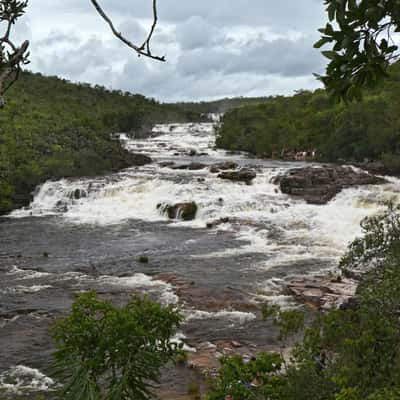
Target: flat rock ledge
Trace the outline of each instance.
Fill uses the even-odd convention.
[[[320,205],[326,204],[345,188],[366,185],[376,185],[388,183],[385,179],[368,173],[349,166],[332,166],[323,165],[321,166],[309,166],[301,168],[292,169],[283,175],[276,177],[272,182],[279,185],[282,193],[303,199],[308,203]]]
[[[257,175],[255,171],[251,170],[252,169],[243,168],[243,169],[236,171],[225,171],[218,174],[218,178],[219,178],[236,182],[243,182],[249,185],[252,183],[253,179],[255,179]]]
[[[322,310],[326,310],[334,308],[342,308],[350,305],[355,298],[358,281],[344,278],[335,278],[324,276],[317,276],[313,277],[296,278],[287,285],[288,290],[297,300],[314,308]]]

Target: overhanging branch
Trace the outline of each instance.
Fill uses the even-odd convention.
[[[140,56],[144,56],[156,60],[165,62],[165,56],[157,56],[152,54],[150,47],[150,43],[158,21],[157,10],[157,0],[153,0],[153,22],[149,33],[144,43],[140,46],[134,43],[128,39],[120,32],[116,29],[111,19],[105,12],[99,4],[97,0],[90,0],[96,10],[99,14],[106,22],[109,26],[113,34],[121,41],[126,45],[132,49]]]

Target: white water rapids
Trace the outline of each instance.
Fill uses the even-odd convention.
[[[346,189],[326,206],[309,205],[300,200],[293,200],[279,191],[276,185],[271,183],[273,177],[299,164],[261,161],[247,158],[243,155],[232,156],[221,150],[215,149],[214,124],[197,124],[161,125],[155,127],[153,138],[142,140],[129,139],[126,135],[120,135],[126,148],[135,153],[144,153],[153,157],[154,163],[143,167],[130,169],[112,176],[95,179],[65,180],[44,183],[39,189],[30,207],[10,214],[15,218],[58,214],[67,222],[75,224],[89,224],[110,225],[121,224],[129,220],[156,221],[167,221],[167,217],[157,210],[157,204],[195,201],[200,207],[195,221],[173,223],[203,229],[207,222],[224,217],[233,217],[242,221],[237,237],[246,241],[246,245],[228,251],[238,253],[246,252],[267,253],[269,262],[262,267],[270,268],[277,264],[313,256],[321,258],[336,259],[342,255],[348,243],[361,233],[360,220],[382,210],[386,201],[398,201],[400,197],[400,180],[390,178],[391,183],[386,185]],[[244,165],[253,164],[258,171],[252,186],[222,180],[205,169],[197,171],[179,171],[157,165],[157,161],[192,162],[193,158],[187,157],[188,150],[193,150],[198,154],[208,154],[201,157],[196,157],[196,161],[208,164],[233,159]],[[73,193],[78,189],[85,196],[75,200]],[[217,228],[229,230],[233,227],[229,223],[221,225]],[[271,233],[272,228],[278,235],[279,241]],[[226,254],[221,248],[220,255]]]
[[[112,296],[129,295],[138,290],[156,296],[163,304],[173,304],[182,309],[192,352],[200,341],[216,342],[218,338],[253,341],[262,345],[265,341],[265,328],[257,323],[256,308],[247,307],[265,301],[292,307],[293,299],[282,292],[286,281],[295,276],[320,273],[334,270],[348,243],[361,233],[360,222],[363,218],[382,211],[387,201],[400,202],[400,180],[388,177],[390,183],[379,186],[367,186],[344,190],[325,206],[310,205],[282,194],[277,186],[271,183],[274,177],[301,164],[253,159],[245,154],[231,154],[215,148],[214,123],[160,125],[155,127],[153,137],[143,140],[132,139],[122,134],[121,139],[128,150],[149,155],[153,163],[104,177],[50,181],[38,187],[30,207],[12,212],[0,232],[0,242],[4,243],[5,259],[0,282],[0,301],[4,307],[0,329],[8,329],[13,338],[10,349],[3,350],[8,361],[6,370],[0,373],[0,389],[12,394],[21,391],[46,390],[53,382],[36,370],[21,366],[19,352],[41,360],[35,347],[21,335],[45,325],[50,315],[64,313],[70,306],[70,294],[93,289]],[[224,161],[231,161],[253,168],[258,174],[251,185],[223,180],[205,168],[198,170],[175,170],[172,166],[197,162],[209,165]],[[171,221],[156,208],[159,203],[173,204],[194,201],[199,207],[194,221]],[[162,274],[175,275],[187,281],[193,280],[194,294],[181,293]],[[150,255],[150,265],[139,265],[135,259],[144,252]],[[207,223],[229,217],[229,222],[206,229]],[[43,257],[40,251],[49,251],[50,257]],[[21,254],[7,261],[8,254]],[[16,266],[13,260],[20,260],[21,268]],[[43,333],[43,346],[48,341]],[[240,300],[246,306],[240,308]]]

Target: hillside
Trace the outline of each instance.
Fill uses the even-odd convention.
[[[332,104],[325,90],[318,90],[314,92],[301,91],[290,97],[279,96],[271,98],[262,104],[246,106],[232,110],[225,115],[218,133],[217,145],[222,148],[237,151],[247,151],[260,156],[278,158],[285,154],[301,151],[317,151],[319,159],[333,162],[343,160],[355,162],[362,162],[366,160],[381,162],[389,172],[396,173],[400,172],[400,115],[398,111],[400,104],[400,62],[391,66],[389,77],[379,89],[368,91],[361,102],[349,104]]]
[[[235,108],[247,105],[256,105],[265,102],[269,97],[237,97],[235,98],[225,98],[213,101],[189,102],[179,102],[174,104],[185,111],[205,114],[210,113],[225,113]]]
[[[189,112],[185,112],[172,105],[163,105],[139,95],[108,90],[101,86],[92,87],[87,84],[74,84],[62,79],[24,72],[20,79],[8,93],[6,107],[0,111],[0,214],[7,212],[16,207],[26,205],[30,199],[30,194],[36,185],[48,179],[57,179],[63,177],[101,174],[130,166],[134,161],[130,155],[122,149],[119,143],[111,139],[110,132],[128,132],[147,129],[154,123],[186,121],[196,120],[199,115]]]

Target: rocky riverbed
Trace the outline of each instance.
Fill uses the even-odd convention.
[[[30,207],[15,212],[0,221],[0,391],[2,399],[35,399],[41,395],[50,400],[56,383],[48,378],[53,346],[48,330],[53,320],[67,313],[75,297],[83,291],[94,289],[102,296],[118,304],[124,302],[132,295],[145,293],[160,302],[178,307],[185,316],[185,322],[176,340],[182,341],[189,353],[188,365],[166,367],[158,391],[162,400],[185,399],[189,383],[200,381],[203,373],[215,373],[220,355],[238,353],[249,358],[258,351],[277,349],[276,328],[261,319],[261,307],[264,303],[303,308],[309,318],[318,309],[341,302],[353,290],[351,282],[334,280],[336,266],[348,243],[361,233],[359,224],[363,217],[379,212],[387,200],[399,201],[399,180],[370,181],[361,186],[343,185],[321,205],[311,204],[302,196],[284,193],[276,180],[278,176],[293,176],[293,171],[309,166],[303,163],[288,163],[255,159],[243,154],[231,154],[216,149],[213,123],[156,126],[153,138],[133,140],[124,135],[120,138],[132,153],[151,158],[152,162],[107,176],[47,182],[37,189]]]

